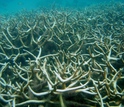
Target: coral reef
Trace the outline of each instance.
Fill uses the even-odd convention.
[[[96,6],[78,10],[74,9],[75,10],[63,9],[64,8],[59,9],[55,8],[50,10],[48,9],[44,9],[39,12],[23,12],[14,16],[6,18],[1,22],[0,33],[0,101],[0,106],[9,107],[116,107],[120,107],[124,106],[124,88],[123,84],[124,80],[124,8],[124,4],[120,3],[115,4],[108,4]]]

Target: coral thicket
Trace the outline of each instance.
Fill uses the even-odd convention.
[[[108,4],[100,5],[84,8],[86,9],[75,9],[71,10],[67,8],[61,8],[43,9],[38,11],[26,12],[21,12],[13,16],[3,17],[0,22],[1,26],[0,27],[0,106],[7,107],[75,107],[120,107],[124,106],[124,88],[123,84],[124,80],[124,4],[120,3]]]

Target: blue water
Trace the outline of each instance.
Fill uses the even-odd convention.
[[[40,8],[45,7],[49,8],[50,7],[53,5],[55,5],[65,7],[71,7],[75,8],[80,7],[90,6],[95,4],[107,2],[110,2],[110,0],[0,0],[0,15],[5,14],[11,14],[16,13],[23,10],[29,10],[27,11],[34,10]],[[113,0],[111,1],[124,2],[124,0]]]

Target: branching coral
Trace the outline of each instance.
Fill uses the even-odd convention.
[[[42,11],[42,13],[37,12],[35,13],[22,13],[20,16],[18,13],[17,17],[12,17],[2,23],[1,31],[0,35],[2,39],[0,42],[0,106],[17,107],[19,106],[24,107],[41,107],[39,106],[48,107],[85,107],[111,107],[115,106],[119,107],[123,106],[124,98],[124,88],[122,83],[124,82],[124,23],[123,25],[124,15],[123,4],[114,4],[111,6],[107,5],[100,7],[98,6],[94,8],[77,11],[78,10],[70,11],[64,11],[62,10],[58,11],[57,9]],[[101,8],[106,8],[102,11]]]

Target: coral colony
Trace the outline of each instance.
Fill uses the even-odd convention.
[[[111,4],[88,7],[88,8],[76,10],[77,9],[72,10],[60,8],[58,12],[58,8],[48,9],[44,9],[40,12],[23,12],[15,16],[5,17],[0,23],[0,91],[0,107],[123,107],[124,105],[124,4],[119,3],[117,4]]]

